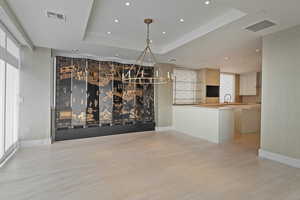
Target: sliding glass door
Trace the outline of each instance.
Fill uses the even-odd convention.
[[[6,108],[5,115],[6,113],[5,120],[5,151],[9,151],[16,143],[18,139],[18,88],[19,88],[18,84],[19,70],[11,65],[7,63],[6,74]]]
[[[19,107],[19,70],[20,50],[18,45],[16,41],[9,34],[4,27],[0,26],[0,164],[10,153],[14,151],[17,146],[18,142],[18,129]]]
[[[5,103],[4,105],[5,99],[5,63],[4,61],[0,59],[0,161],[4,154],[4,136],[5,128],[4,123],[5,125],[4,117],[5,119]]]

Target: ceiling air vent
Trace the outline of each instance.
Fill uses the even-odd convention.
[[[47,11],[47,14],[46,14],[48,18],[53,18],[54,19],[61,20],[65,21],[66,19],[65,15],[62,14],[49,11]]]
[[[250,26],[246,28],[246,29],[250,31],[257,32],[262,30],[273,26],[276,25],[275,23],[267,20],[262,21],[260,22]]]
[[[170,62],[176,62],[178,60],[175,58],[171,58],[167,60]]]

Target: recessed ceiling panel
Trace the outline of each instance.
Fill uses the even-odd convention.
[[[127,6],[125,0],[102,0],[100,1],[95,1],[94,8],[90,18],[85,40],[91,42],[111,46],[115,46],[123,48],[136,49],[142,49],[145,43],[146,31],[146,27],[143,22],[144,18],[153,18],[155,23],[151,25],[151,38],[153,41],[154,50],[159,53],[164,53],[165,48],[168,47],[168,51],[178,47],[174,42],[184,40],[187,35],[191,38],[188,34],[193,33],[192,39],[199,34],[199,37],[205,34],[242,17],[244,13],[218,2],[214,0],[210,5],[206,5],[203,0],[191,0],[187,1],[177,0],[139,0],[131,1],[130,6]]]
[[[69,44],[75,43],[82,40],[82,36],[84,35],[86,24],[92,6],[93,0],[76,1],[72,0],[28,0],[24,1],[16,0],[8,0],[8,5],[12,8],[23,27],[35,45],[40,46],[70,49],[74,48]]]
[[[146,36],[146,29],[142,19],[150,17],[155,21],[151,28],[152,45],[154,52],[159,53],[157,57],[159,62],[170,62],[183,67],[206,68],[218,67],[227,71],[236,73],[250,71],[256,68],[258,62],[256,49],[261,49],[261,37],[299,24],[300,13],[300,0],[291,0],[283,6],[283,0],[212,0],[210,5],[205,5],[205,0],[77,0],[6,0],[20,23],[35,46],[46,47],[70,53],[72,49],[79,49],[75,53],[85,57],[93,56],[102,59],[111,58],[128,63],[134,62],[140,52],[144,48]],[[245,30],[245,27],[267,19],[276,22],[276,26],[255,32]],[[46,16],[47,11],[65,15],[66,20],[58,20]],[[18,38],[18,34],[22,36],[22,32],[15,34],[14,29],[10,29]],[[3,14],[0,18],[4,23]],[[227,56],[230,60],[224,60]]]

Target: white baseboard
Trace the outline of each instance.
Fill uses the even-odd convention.
[[[170,126],[166,127],[155,127],[155,130],[158,131],[165,131],[174,130],[174,127]]]
[[[300,159],[297,159],[285,156],[280,154],[274,153],[260,149],[259,152],[259,157],[263,159],[267,159],[275,161],[291,166],[291,167],[300,168]]]
[[[0,168],[5,165],[6,162],[18,151],[19,147],[19,145],[17,145],[17,146],[5,159],[1,162],[0,163]]]
[[[20,142],[20,146],[23,148],[37,146],[46,145],[50,145],[51,143],[51,139],[49,138],[50,139],[34,140],[25,140]]]

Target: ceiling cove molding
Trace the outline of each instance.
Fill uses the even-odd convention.
[[[132,42],[122,40],[122,38],[113,38],[109,41],[104,40],[107,38],[103,35],[97,34],[95,33],[87,32],[86,36],[83,42],[84,42],[87,44],[98,45],[115,48],[119,48],[129,50],[141,52],[145,49],[146,45],[146,43],[144,43],[141,45],[137,45],[130,43]],[[160,54],[160,53],[162,50],[163,49],[158,46],[154,45],[151,45],[151,48],[154,54]]]
[[[0,0],[0,14],[2,22],[16,39],[21,43],[20,39],[21,40],[23,40],[28,47],[32,50],[36,49],[35,48],[33,43],[26,32],[23,28],[18,19],[6,1],[7,0]],[[15,30],[10,30],[13,29]]]
[[[185,35],[174,42],[171,42],[171,43],[164,46],[160,52],[157,53],[161,54],[165,54],[173,50],[190,42],[211,32],[241,18],[247,15],[246,13],[240,11],[235,9],[231,9],[229,12],[222,16],[217,18],[209,23],[208,23],[189,33],[185,34]]]
[[[82,40],[85,40],[87,32],[87,31],[91,17],[91,15],[94,9],[95,5],[95,0],[92,0],[91,5],[90,3],[89,11],[84,27],[83,31]]]
[[[152,46],[152,51],[153,49],[154,54],[158,54],[162,55],[167,53],[190,42],[207,34],[220,28],[241,18],[247,15],[246,13],[236,9],[231,9],[224,15],[219,17],[200,27],[195,30],[184,35],[175,41],[165,45],[161,46]],[[131,43],[128,41],[123,41],[122,38],[113,38],[109,41],[105,40],[107,35],[103,34],[98,34],[93,32],[89,32],[86,30],[85,36],[83,39],[85,43],[90,44],[94,44],[106,46],[110,47],[119,48],[137,51],[142,51],[143,49],[142,47]]]
[[[117,57],[106,57],[98,56],[90,54],[81,54],[79,53],[77,54],[69,52],[56,51],[54,50],[52,54],[53,57],[58,56],[68,57],[75,58],[82,58],[95,60],[100,61],[106,61],[117,62],[123,64],[136,64],[136,60],[125,59]],[[151,63],[144,62],[144,66],[149,66],[153,67],[155,66]]]

